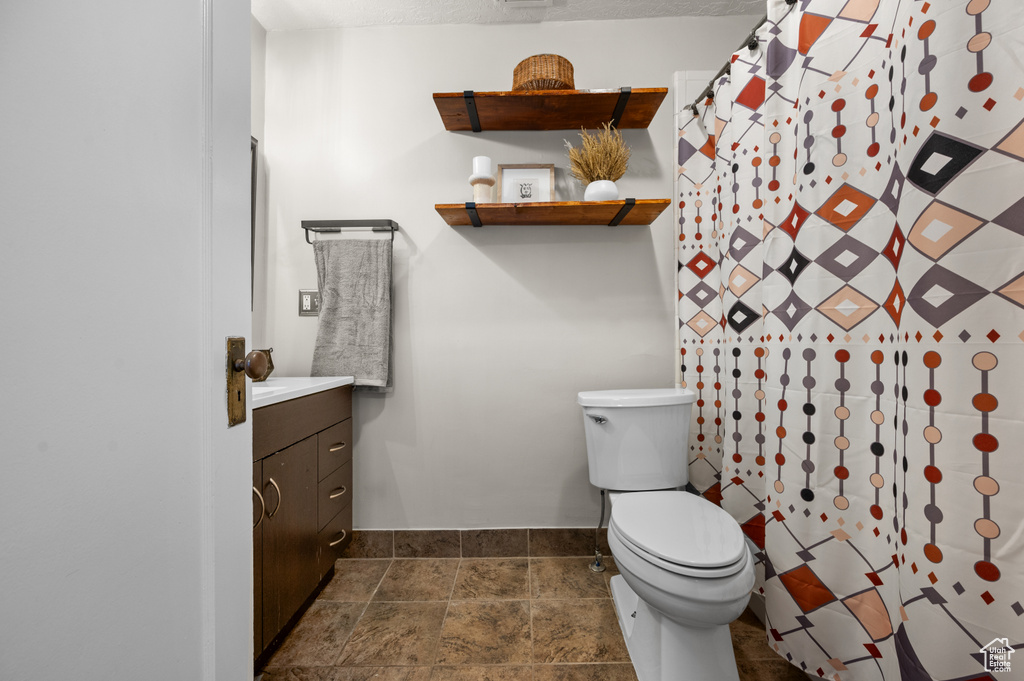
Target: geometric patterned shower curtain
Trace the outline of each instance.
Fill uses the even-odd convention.
[[[757,591],[765,596],[768,642],[780,655],[811,674],[838,680],[1024,679],[1024,1],[771,0],[756,50],[737,51],[711,102],[677,112],[677,189],[680,382],[697,393],[689,446],[691,480],[705,496],[727,508],[759,549]]]

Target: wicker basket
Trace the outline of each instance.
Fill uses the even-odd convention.
[[[566,58],[552,54],[542,54],[529,57],[521,62],[514,68],[513,91],[532,90],[549,90],[574,89],[574,73],[572,64]]]

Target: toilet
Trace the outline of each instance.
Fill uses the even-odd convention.
[[[612,514],[608,526],[608,542],[620,574],[611,579],[610,585],[618,619],[639,681],[681,681],[685,679],[713,679],[717,681],[739,681],[728,624],[745,610],[754,582],[754,561],[738,523],[727,512],[702,497],[680,490],[688,481],[687,446],[691,407],[696,395],[687,389],[639,389],[580,392],[577,401],[583,407],[590,483],[609,492]]]

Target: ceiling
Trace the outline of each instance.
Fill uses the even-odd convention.
[[[515,7],[515,3],[501,0],[252,0],[252,13],[267,31],[382,25],[535,23],[547,21],[600,20],[679,16],[755,15],[765,13],[766,0],[551,0],[551,6],[537,8]]]

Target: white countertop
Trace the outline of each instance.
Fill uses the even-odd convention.
[[[308,395],[325,390],[354,383],[354,377],[350,376],[332,377],[278,377],[272,376],[265,381],[252,384],[252,409],[258,408]]]

